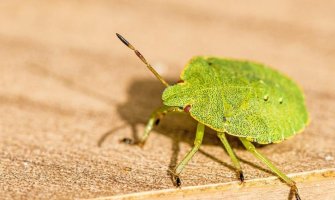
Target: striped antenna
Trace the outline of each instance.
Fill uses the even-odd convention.
[[[120,34],[116,33],[116,35],[122,42],[123,43],[128,47],[135,52],[135,53],[142,61],[153,74],[167,87],[170,85],[158,74],[158,72],[150,65],[152,64],[149,64],[142,54],[122,36]]]

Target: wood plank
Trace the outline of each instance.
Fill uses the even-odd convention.
[[[180,189],[170,189],[155,191],[136,193],[125,195],[120,195],[108,197],[101,197],[90,199],[93,200],[142,200],[146,199],[159,200],[164,200],[173,199],[177,200],[181,199],[185,200],[200,199],[210,199],[214,200],[225,199],[244,199],[257,200],[261,199],[276,200],[287,200],[288,195],[291,199],[292,194],[288,188],[280,181],[275,177],[269,177],[267,178],[248,180],[242,185],[238,181],[218,184],[185,187]],[[309,200],[317,199],[332,200],[335,196],[335,168],[331,169],[318,170],[300,173],[290,174],[289,177],[296,181],[300,189],[299,191],[302,199]],[[285,192],[287,196],[284,196]]]
[[[141,1],[93,1],[87,0],[45,1],[35,0],[25,1],[3,0],[0,4],[0,193],[1,199],[73,199],[117,196],[136,193],[174,189],[170,172],[192,146],[196,122],[187,116],[169,115],[153,131],[144,147],[131,146],[118,142],[125,137],[138,137],[142,133],[147,119],[155,108],[161,105],[161,94],[164,88],[142,64],[115,36],[116,31],[121,33],[135,45],[169,83],[177,82],[184,65],[193,55],[211,55],[247,59],[265,63],[293,78],[305,91],[308,110],[311,117],[311,123],[303,132],[281,143],[257,148],[285,173],[292,174],[335,168],[335,162],[335,78],[335,28],[334,1],[258,1],[243,2],[214,0],[209,3],[201,0],[187,1],[172,0],[168,1],[145,0]],[[229,157],[224,151],[221,143],[211,130],[206,129],[203,145],[181,175],[183,189],[226,183],[236,191],[236,195],[243,195],[256,190],[256,186],[241,188],[236,183],[237,178]],[[265,180],[273,174],[261,163],[245,150],[235,137],[228,138],[241,161],[246,180]],[[315,186],[315,191],[326,194],[331,185],[317,186],[318,182],[298,181],[302,194],[308,197],[306,188]],[[275,184],[277,198],[287,198],[289,188],[283,184]],[[333,177],[325,180],[334,181]]]

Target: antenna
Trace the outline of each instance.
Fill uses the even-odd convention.
[[[128,47],[135,52],[135,53],[142,61],[153,74],[167,87],[170,85],[158,74],[158,73],[147,61],[142,54],[129,43],[124,37],[117,33],[116,32],[116,36]]]

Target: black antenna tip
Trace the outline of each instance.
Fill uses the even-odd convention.
[[[116,35],[125,45],[129,47],[130,45],[130,44],[124,37],[117,33],[116,34]]]

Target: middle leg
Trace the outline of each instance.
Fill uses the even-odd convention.
[[[205,127],[203,123],[198,122],[196,133],[196,137],[195,138],[193,147],[186,155],[182,160],[177,166],[174,171],[175,181],[176,179],[176,185],[180,187],[181,183],[179,176],[181,172],[182,172],[184,168],[194,155],[199,149],[202,142],[203,137],[204,133],[204,129]]]
[[[238,175],[239,178],[242,183],[244,180],[244,178],[242,170],[240,163],[235,154],[228,141],[224,132],[217,132],[217,135],[223,144],[234,165],[237,171]]]

